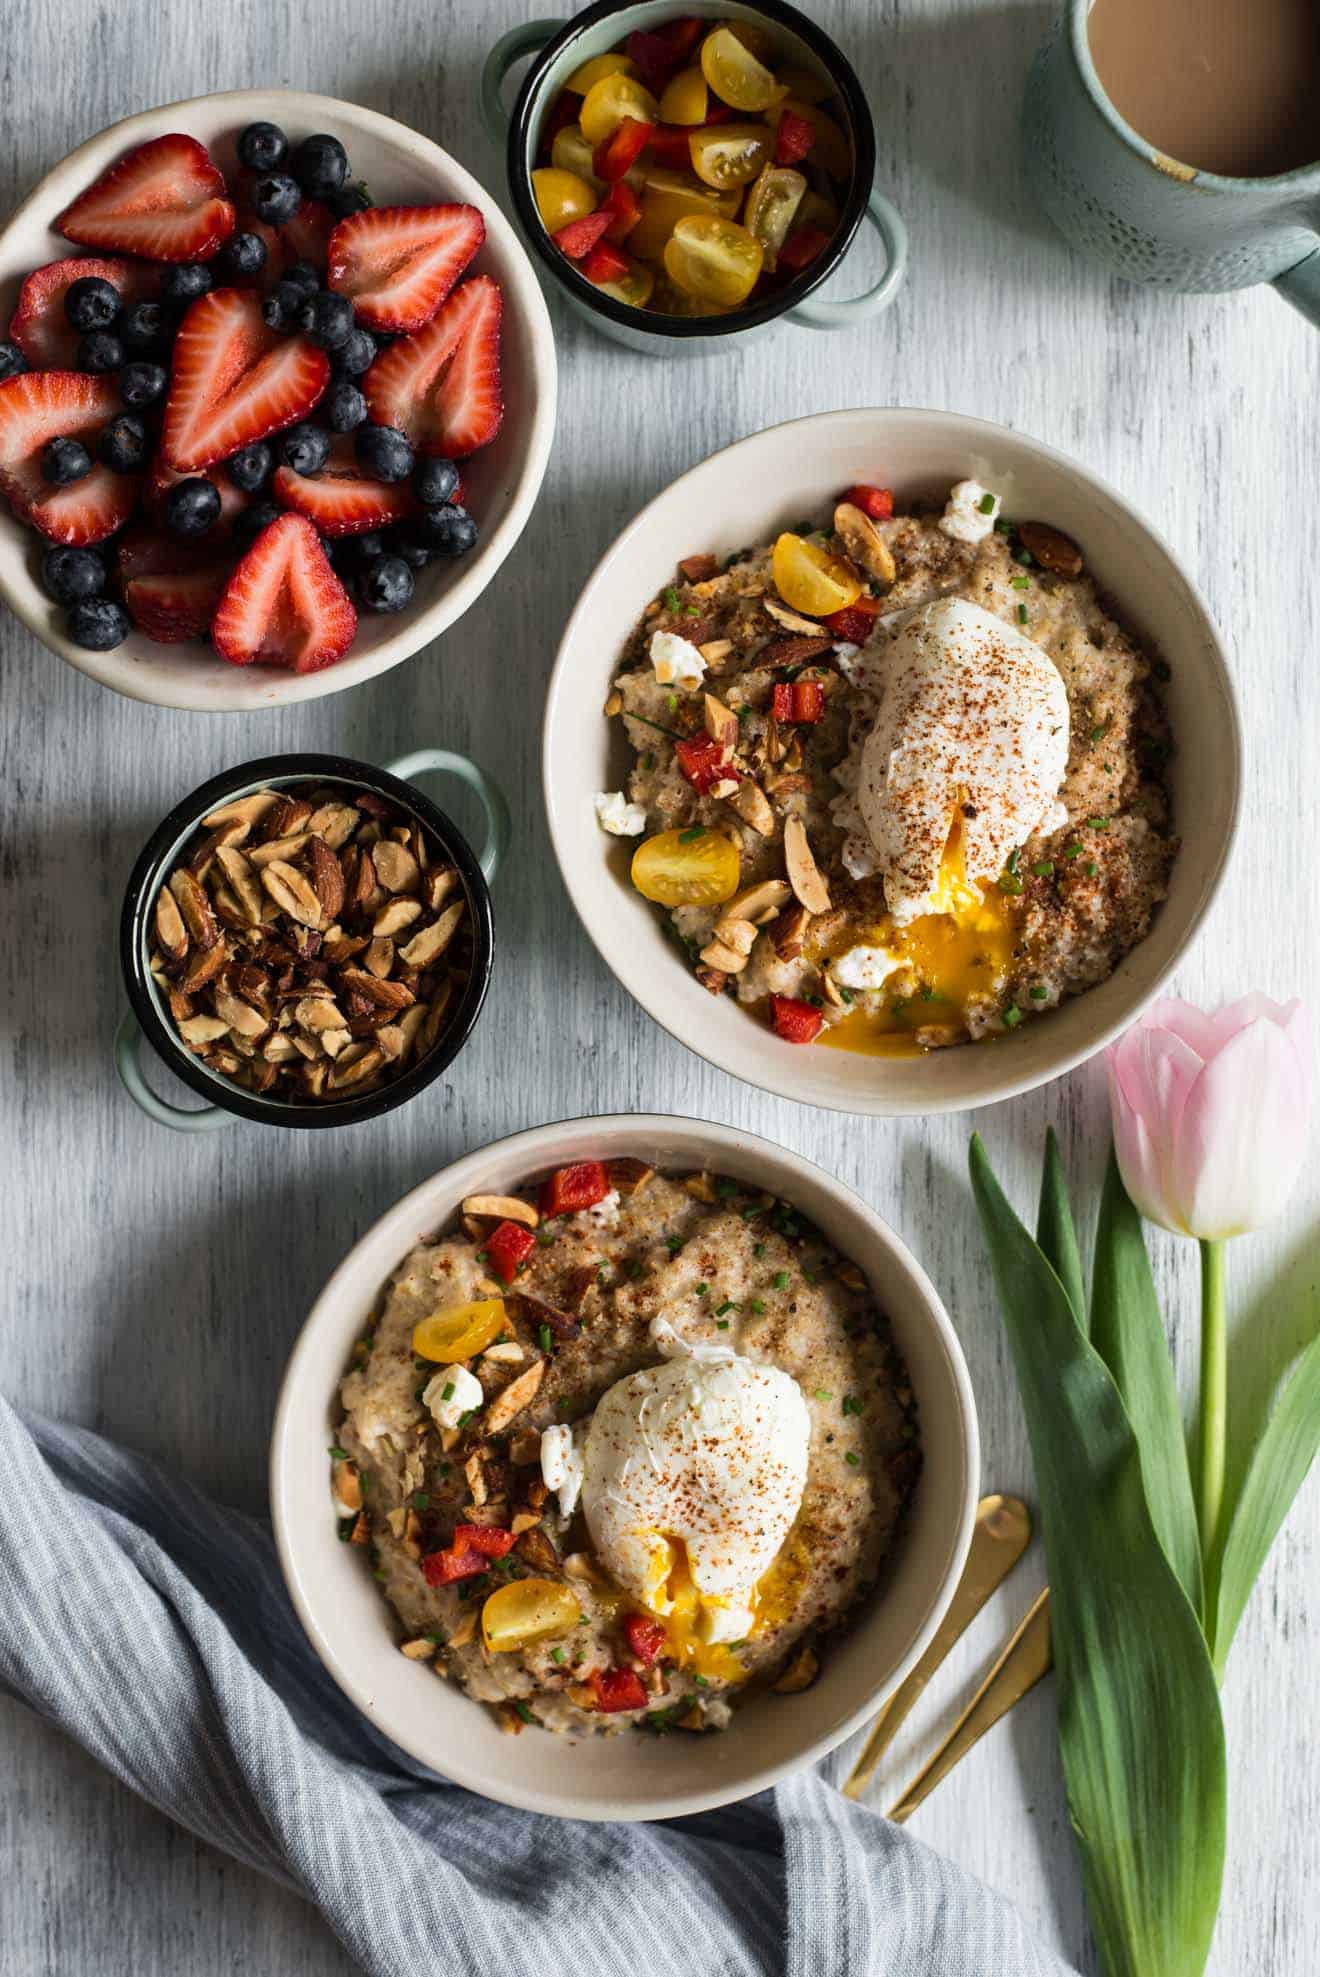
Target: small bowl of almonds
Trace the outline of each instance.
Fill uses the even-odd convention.
[[[131,1006],[116,1039],[116,1066],[130,1097],[153,1119],[176,1130],[201,1131],[242,1118],[288,1127],[315,1128],[374,1118],[414,1097],[453,1061],[478,1020],[494,963],[490,886],[508,838],[508,809],[497,787],[468,758],[443,750],[422,750],[384,769],[332,755],[288,755],[247,763],[204,784],[162,822],[136,861],[121,917],[121,963]],[[478,851],[412,781],[426,772],[448,773],[475,791],[485,815],[485,840]],[[178,1107],[148,1086],[140,1062],[144,1038],[168,1068],[208,1102],[202,1109]]]

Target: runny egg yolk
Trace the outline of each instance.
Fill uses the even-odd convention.
[[[722,1603],[700,1593],[693,1578],[684,1540],[656,1533],[654,1546],[655,1572],[648,1589],[647,1603],[665,1625],[669,1653],[679,1665],[711,1681],[735,1683],[745,1680],[747,1671],[731,1646],[706,1639],[715,1613]]]

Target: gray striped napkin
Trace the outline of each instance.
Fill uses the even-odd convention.
[[[781,1977],[1064,1977],[1065,1966],[1034,1943],[1015,1909],[939,1856],[808,1772],[738,1807],[665,1825],[568,1825],[485,1802],[426,1772],[378,1735],[341,1696],[308,1647],[285,1595],[267,1526],[214,1504],[146,1462],[85,1431],[19,1416],[0,1399],[0,1470],[8,1481],[0,1530],[0,1683],[83,1745],[120,1779],[198,1836],[303,1893],[367,1971],[393,1977],[439,1967],[470,1977]]]

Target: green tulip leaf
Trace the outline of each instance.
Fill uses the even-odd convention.
[[[1017,1374],[1033,1452],[1050,1584],[1053,1650],[1058,1674],[1059,1736],[1069,1807],[1078,1843],[1091,1921],[1107,1977],[1200,1977],[1210,1946],[1222,1881],[1226,1807],[1226,1751],[1215,1676],[1199,1623],[1155,1533],[1143,1486],[1140,1451],[1115,1380],[1081,1328],[1061,1278],[1007,1203],[978,1138],[972,1138],[971,1174]]]
[[[1320,1446],[1320,1335],[1309,1344],[1295,1364],[1253,1450],[1218,1557],[1211,1564],[1207,1603],[1208,1628],[1216,1669],[1221,1679],[1236,1630],[1253,1588],[1279,1530]]]
[[[1038,1212],[1037,1243],[1063,1286],[1079,1326],[1085,1331],[1087,1322],[1085,1286],[1066,1179],[1054,1129],[1047,1130],[1046,1149]]]
[[[1126,1191],[1111,1148],[1098,1223],[1092,1277],[1091,1338],[1118,1386],[1139,1447],[1146,1497],[1155,1529],[1167,1556],[1198,1616],[1203,1612],[1202,1562],[1195,1504],[1174,1372],[1139,1216]]]

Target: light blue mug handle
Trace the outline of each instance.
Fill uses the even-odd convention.
[[[554,37],[566,23],[562,18],[527,22],[511,30],[498,40],[490,52],[483,67],[480,85],[481,112],[487,131],[494,142],[502,144],[509,125],[509,116],[502,99],[503,85],[511,68],[522,58],[537,51]]]
[[[1272,285],[1315,326],[1320,327],[1320,248],[1275,278]]]
[[[388,773],[406,782],[428,773],[450,774],[475,792],[484,812],[485,834],[476,856],[486,884],[492,884],[506,851],[510,834],[510,817],[507,803],[500,788],[474,763],[462,755],[443,749],[421,749],[386,766]],[[189,1109],[171,1104],[152,1090],[142,1072],[141,1055],[144,1037],[133,1011],[126,1011],[116,1033],[113,1058],[121,1083],[140,1110],[155,1122],[177,1131],[195,1133],[210,1131],[236,1123],[236,1117],[225,1108],[213,1105]]]
[[[786,313],[790,321],[813,329],[832,330],[852,326],[880,312],[891,303],[905,276],[908,250],[907,230],[901,216],[891,202],[873,187],[867,201],[867,216],[880,234],[886,256],[886,268],[878,282],[858,297],[836,301],[810,297]]]

